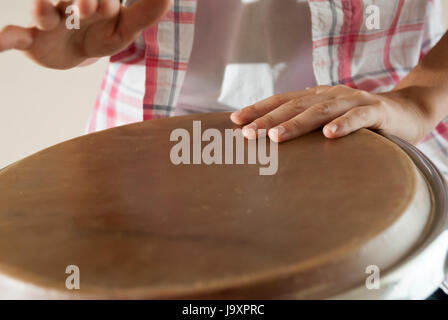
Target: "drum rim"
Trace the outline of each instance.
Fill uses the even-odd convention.
[[[433,197],[433,220],[430,224],[429,229],[417,248],[410,255],[417,254],[423,250],[443,232],[448,230],[448,185],[443,175],[431,160],[421,151],[416,147],[396,136],[382,133],[383,136],[395,143],[410,157],[412,161],[419,170],[426,180],[428,186]]]
[[[431,160],[421,151],[417,147],[394,135],[387,134],[382,132],[376,132],[380,135],[393,142],[408,155],[425,180],[431,196],[432,212],[432,219],[430,220],[426,229],[412,250],[400,260],[385,271],[382,278],[402,278],[403,271],[418,267],[418,258],[427,252],[431,251],[431,246],[448,231],[448,182],[441,172]],[[364,295],[364,286],[359,284],[349,288],[345,289],[329,299],[344,299],[352,293],[356,292],[361,296],[356,299],[369,299],[369,295]],[[440,266],[446,275],[448,271],[448,251],[443,260],[444,265]],[[442,281],[437,285],[442,285]],[[434,290],[438,289],[435,286]]]

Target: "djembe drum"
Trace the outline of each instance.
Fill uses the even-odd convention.
[[[177,142],[170,139],[173,130],[183,128],[193,135],[193,120],[201,120],[202,130],[213,128],[224,134],[224,130],[238,128],[230,122],[228,112],[154,120],[112,129],[71,140],[37,153],[0,171],[0,292],[2,298],[61,299],[81,298],[94,299],[136,298],[149,299],[342,298],[413,298],[428,295],[441,283],[446,249],[446,191],[443,180],[435,167],[415,149],[397,139],[393,141],[367,130],[361,130],[344,138],[333,140],[325,139],[320,131],[278,145],[278,170],[273,175],[260,175],[260,166],[252,164],[174,164],[169,155]],[[79,267],[79,289],[69,290],[66,286],[68,265]],[[371,290],[365,285],[371,266],[380,270],[381,287]]]

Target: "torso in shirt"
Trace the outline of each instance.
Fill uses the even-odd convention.
[[[276,93],[299,90],[316,85],[312,64],[311,14],[306,0],[198,0],[194,44],[188,68],[176,108],[176,115],[201,112],[214,112],[239,109]]]

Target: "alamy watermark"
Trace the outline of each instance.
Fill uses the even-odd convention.
[[[368,6],[367,6],[365,11],[366,15],[365,24],[367,29],[370,30],[379,30],[380,28],[380,8],[376,5],[370,5]]]
[[[170,140],[179,142],[171,148],[170,155],[171,162],[176,165],[185,164],[199,164],[203,163],[207,165],[215,164],[219,165],[224,164],[242,164],[246,163],[245,140],[241,129],[224,129],[224,138],[218,129],[209,128],[202,132],[201,127],[201,121],[193,121],[193,137],[190,137],[190,131],[180,128],[173,130],[170,135]],[[254,140],[247,140],[247,164],[257,164],[257,157],[259,165],[265,166],[259,169],[259,175],[274,175],[278,169],[278,144],[266,137]],[[259,136],[266,136],[266,129],[258,129]],[[269,155],[266,149],[269,140]],[[208,142],[203,148],[202,144],[203,142]],[[193,150],[190,150],[192,145]]]
[[[74,265],[70,265],[66,267],[65,273],[70,275],[66,278],[66,282],[65,284],[67,289],[70,290],[79,290],[80,288],[80,270],[78,266]]]
[[[76,5],[71,5],[67,7],[65,12],[67,16],[68,16],[66,20],[66,28],[70,30],[76,29],[79,30],[80,28],[80,10],[78,6]]]
[[[366,288],[370,290],[376,290],[380,289],[380,270],[378,266],[376,265],[370,265],[366,267],[365,273],[370,275],[366,278],[365,284]]]

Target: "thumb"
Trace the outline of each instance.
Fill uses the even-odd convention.
[[[33,29],[25,28],[18,26],[9,25],[0,31],[0,52],[13,49],[22,50],[28,50],[32,46],[33,42]]]

